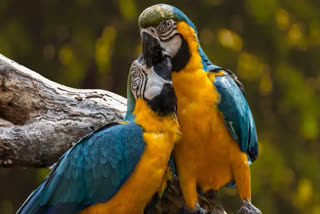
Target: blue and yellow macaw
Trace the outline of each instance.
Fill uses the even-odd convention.
[[[128,82],[128,109],[125,121],[120,123],[111,123],[87,135],[78,142],[62,156],[42,183],[29,197],[18,211],[17,214],[69,214],[73,213],[88,214],[142,214],[145,207],[155,194],[163,192],[169,174],[167,174],[168,163],[174,144],[180,135],[175,113],[176,98],[171,83],[171,67],[170,60],[163,61],[150,68],[146,68],[143,64],[143,58],[139,57],[131,66]]]
[[[139,24],[142,41],[142,51],[148,67],[152,66],[153,59],[158,57],[159,51],[150,48],[157,44],[163,56],[169,56],[172,60],[172,80],[177,99],[178,120],[182,131],[181,141],[175,146],[174,151],[175,162],[183,195],[188,209],[194,212],[203,211],[198,204],[197,186],[204,192],[215,190],[231,182],[235,181],[242,203],[238,214],[246,213],[251,214],[261,213],[262,212],[251,204],[251,191],[250,170],[249,165],[258,157],[258,143],[255,125],[249,106],[245,98],[242,84],[232,72],[212,64],[200,46],[196,28],[189,18],[177,8],[169,5],[161,4],[149,7],[142,12],[139,18]]]

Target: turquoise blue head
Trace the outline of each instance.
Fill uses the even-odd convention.
[[[180,22],[184,22],[193,29],[196,36],[195,38],[199,48],[198,52],[202,59],[203,67],[206,71],[208,66],[213,64],[208,60],[201,47],[197,35],[197,31],[195,26],[191,20],[180,10],[173,6],[165,4],[158,4],[147,8],[140,14],[138,23],[140,28],[140,32],[142,40],[142,50],[147,66],[152,66],[154,59],[160,57],[155,47],[160,47],[162,56],[168,56],[172,59],[173,71],[179,71],[186,65],[190,57],[188,45],[183,34],[185,32],[179,32],[178,23]]]

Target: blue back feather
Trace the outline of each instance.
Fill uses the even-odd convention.
[[[61,213],[76,213],[88,206],[94,204],[108,201],[111,197],[115,195],[134,170],[144,150],[145,144],[142,136],[143,132],[140,126],[133,122],[126,124],[113,124],[105,126],[94,132],[89,134],[82,139],[62,156],[41,185],[33,192],[22,206],[17,213],[25,214],[42,213],[50,214]]]
[[[227,128],[232,137],[238,142],[240,143],[240,148],[242,152],[246,152],[249,158],[249,161],[253,161],[257,158],[258,154],[258,143],[255,125],[249,106],[242,92],[237,85],[230,76],[226,74],[227,75],[221,76],[217,76],[215,79],[214,84],[216,88],[220,95],[220,101],[218,105],[218,108],[224,116],[224,121]]]

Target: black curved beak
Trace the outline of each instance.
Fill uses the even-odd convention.
[[[162,49],[158,40],[146,32],[143,32],[142,35],[142,51],[145,62],[147,67],[149,68],[154,65],[162,61],[162,55],[161,51]]]

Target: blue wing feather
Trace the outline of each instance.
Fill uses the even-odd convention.
[[[84,137],[61,157],[42,184],[33,192],[22,206],[17,213],[25,214],[42,213],[46,213],[50,214],[57,213],[75,213],[92,204],[108,201],[121,187],[126,181],[134,170],[144,150],[145,145],[142,134],[143,134],[141,127],[133,122],[126,124],[113,124],[102,128]]]
[[[232,137],[240,144],[240,148],[242,152],[246,152],[249,158],[249,161],[253,161],[257,158],[258,154],[258,142],[256,130],[254,121],[248,104],[242,92],[238,86],[232,78],[227,74],[221,76],[216,76],[213,84],[214,84],[216,88],[220,95],[220,101],[218,105],[218,110],[222,113],[224,117],[224,121],[227,128]]]

